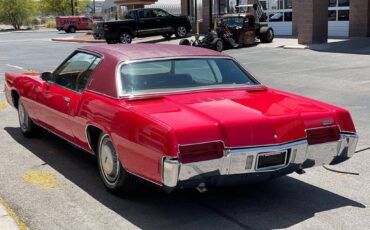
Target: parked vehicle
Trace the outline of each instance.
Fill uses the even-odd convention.
[[[354,155],[358,139],[355,127],[347,110],[301,96],[270,88],[261,84],[246,70],[231,57],[215,51],[205,49],[172,45],[138,44],[134,45],[110,45],[81,47],[74,52],[52,73],[5,73],[5,90],[7,101],[18,110],[21,132],[27,137],[38,136],[42,129],[46,129],[84,150],[97,156],[100,174],[105,186],[112,192],[130,193],[135,186],[134,177],[139,176],[170,191],[177,189],[247,183],[266,180],[295,172],[302,173],[303,169],[326,164],[339,164]]]
[[[58,31],[63,30],[67,33],[74,33],[79,30],[91,30],[93,21],[90,17],[82,16],[60,16],[56,17],[56,27]]]
[[[104,21],[95,21],[93,24],[93,34],[92,32],[94,39],[98,40],[103,39],[104,39]]]
[[[200,36],[196,36],[194,40],[184,39],[180,41],[179,45],[188,45],[212,49],[216,50],[220,52],[226,47],[236,48],[244,46],[248,46],[256,44],[256,39],[258,39],[263,43],[271,43],[274,38],[274,32],[272,28],[268,26],[265,22],[266,19],[264,14],[261,14],[259,19],[257,23],[254,13],[239,13],[237,14],[229,14],[223,15],[218,23],[217,28],[209,33],[204,37],[200,40]],[[252,8],[256,8],[258,5],[246,5],[246,7]]]
[[[189,18],[185,16],[174,16],[163,10],[154,8],[152,9],[145,8],[147,9],[140,9],[130,10],[126,15],[124,20],[112,21],[104,23],[104,35],[108,44],[117,43],[122,43],[126,44],[131,43],[134,37],[144,37],[157,35],[161,35],[169,40],[174,33],[177,38],[184,38],[191,30],[191,24]]]

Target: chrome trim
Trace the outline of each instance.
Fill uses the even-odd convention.
[[[183,164],[178,159],[170,158],[165,158],[163,162],[162,171],[163,185],[173,188],[180,183],[193,180],[203,180],[207,177],[217,176],[267,172],[275,172],[291,166],[298,168],[308,168],[321,165],[341,162],[348,159],[354,155],[359,136],[343,133],[342,132],[340,140],[321,144],[309,145],[307,140],[302,140],[280,145],[230,149],[224,149],[224,155],[222,158]],[[257,169],[258,158],[258,154],[276,151],[287,151],[290,157],[287,159],[286,164],[262,169]],[[252,157],[253,159],[251,167],[247,164]]]
[[[250,73],[231,56],[216,56],[208,55],[210,56],[203,55],[205,56],[184,56],[166,57],[152,58],[132,60],[120,62],[116,67],[116,80],[118,96],[120,98],[127,98],[146,95],[153,95],[153,94],[157,95],[181,93],[201,91],[210,90],[235,90],[239,89],[264,86]],[[176,91],[172,92],[159,92],[145,93],[137,95],[126,95],[122,93],[122,80],[120,75],[120,71],[123,65],[135,63],[154,61],[178,60],[185,59],[210,59],[208,58],[219,59],[225,59],[232,60],[244,73],[250,77],[252,81],[255,81],[256,85],[248,85],[236,87],[229,87],[211,88],[207,87],[198,89],[193,89]]]

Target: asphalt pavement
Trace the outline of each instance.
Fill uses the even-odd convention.
[[[73,147],[51,134],[45,134],[40,139],[26,139],[20,133],[16,110],[6,105],[3,90],[0,95],[0,198],[6,201],[20,219],[31,229],[196,229],[370,229],[370,159],[368,150],[359,152],[351,159],[339,165],[330,167],[334,169],[361,173],[357,176],[334,173],[320,167],[307,170],[306,174],[301,175],[293,174],[267,183],[238,187],[215,189],[203,194],[190,190],[167,194],[154,186],[144,184],[135,197],[127,198],[114,196],[106,191],[100,179],[95,158]],[[262,82],[268,86],[303,95],[343,107],[350,110],[360,136],[358,151],[370,147],[370,54],[370,39],[361,39],[355,42],[357,49],[351,48],[350,42],[329,47],[325,46],[316,47],[316,51],[310,50],[281,49],[265,45],[225,51],[242,63]],[[82,44],[51,42],[50,38],[71,36],[63,33],[46,32],[42,33],[0,33],[0,85],[3,85],[3,73],[7,71],[20,72],[26,70],[48,71],[54,69],[65,57]]]

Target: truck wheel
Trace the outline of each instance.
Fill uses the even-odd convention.
[[[274,33],[272,28],[266,28],[262,27],[260,30],[260,35],[259,37],[261,42],[264,43],[271,43],[273,41],[274,37]]]
[[[131,33],[127,32],[128,31],[123,31],[119,36],[118,41],[119,43],[126,44],[130,44],[132,41],[132,37]]]
[[[182,38],[186,37],[186,36],[188,33],[187,29],[185,28],[187,27],[181,25],[180,27],[179,25],[176,29],[175,34],[177,38]]]
[[[22,99],[19,99],[18,106],[18,115],[20,126],[21,131],[24,136],[29,137],[36,137],[40,136],[42,132],[42,128],[34,123],[29,116],[23,104],[23,103]]]
[[[171,38],[173,34],[171,33],[166,33],[161,35],[166,39],[170,39]]]
[[[181,45],[190,46],[191,44],[189,40],[187,39],[181,39],[179,43],[179,45]]]
[[[76,28],[74,27],[70,27],[69,30],[70,33],[75,33],[76,32]]]
[[[130,174],[123,168],[121,164],[117,153],[113,145],[113,143],[108,134],[102,132],[99,138],[98,149],[98,161],[99,171],[102,179],[105,185],[111,193],[118,194],[118,195],[131,193],[133,191],[135,180],[134,176]]]
[[[214,39],[212,43],[212,45],[213,49],[219,52],[222,52],[224,47],[223,41],[221,39],[217,38],[218,39]]]

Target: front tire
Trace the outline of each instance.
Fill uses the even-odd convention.
[[[212,43],[214,50],[219,51],[217,52],[222,52],[224,48],[224,45],[222,39],[216,38],[218,39],[215,39]]]
[[[40,136],[42,132],[42,128],[34,123],[29,116],[27,111],[24,106],[23,102],[20,98],[18,104],[18,115],[20,126],[21,131],[24,136],[29,137],[36,137]]]
[[[76,33],[76,28],[74,27],[70,27],[69,30],[70,33]]]
[[[187,27],[180,25],[182,26],[178,26],[176,29],[175,34],[177,38],[183,38],[187,36],[188,32],[186,28]]]
[[[113,143],[108,134],[102,132],[99,139],[98,152],[98,161],[99,171],[104,184],[109,191],[115,194],[121,195],[122,194],[129,194],[133,192],[134,188],[134,176],[130,174],[123,168],[121,164],[117,153],[113,145]]]
[[[118,42],[124,44],[131,44],[132,40],[132,36],[130,32],[124,31],[122,32],[121,33],[118,38]]]

